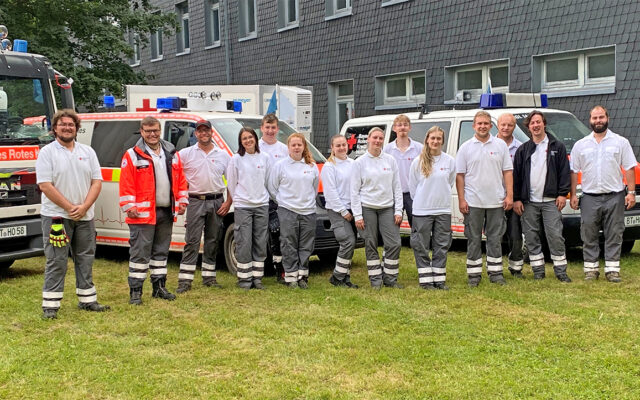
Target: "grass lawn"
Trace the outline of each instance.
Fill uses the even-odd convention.
[[[223,271],[218,278],[224,289],[202,288],[198,271],[193,289],[172,302],[151,299],[150,281],[146,281],[142,307],[128,306],[126,253],[109,250],[109,258],[99,258],[94,265],[94,279],[100,301],[113,307],[110,313],[96,314],[78,310],[72,270],[67,275],[65,294],[57,321],[41,321],[42,258],[18,261],[0,280],[0,398],[133,399],[245,398],[250,399],[573,399],[640,398],[640,248],[622,259],[622,284],[611,284],[602,279],[589,283],[582,281],[581,252],[570,252],[569,274],[575,282],[563,285],[553,277],[552,266],[547,263],[547,279],[534,283],[529,266],[525,266],[526,280],[516,280],[507,275],[507,287],[491,285],[485,275],[479,288],[467,289],[463,251],[450,252],[447,280],[450,292],[419,290],[412,250],[403,247],[399,281],[407,287],[403,290],[387,289],[377,292],[369,289],[363,249],[356,251],[352,280],[362,286],[359,291],[332,287],[328,282],[330,270],[313,261],[309,290],[291,290],[266,277],[267,291],[243,291],[235,287],[235,278]],[[169,290],[176,290],[179,259],[173,255],[169,268]]]

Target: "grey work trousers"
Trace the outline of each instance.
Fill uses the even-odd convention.
[[[430,286],[436,283],[444,283],[446,279],[446,268],[447,254],[452,241],[451,222],[451,214],[443,214],[439,215],[428,215],[424,216],[414,215],[410,242],[414,253],[418,274],[419,284],[422,286]],[[432,248],[432,257],[428,254]]]
[[[185,244],[180,265],[180,270],[178,278],[179,282],[191,283],[194,279],[202,235],[204,229],[204,239],[202,263],[202,275],[203,283],[209,283],[216,280],[216,259],[223,228],[223,217],[216,213],[224,201],[223,196],[215,199],[202,200],[198,198],[190,197],[186,215],[186,221]]]
[[[600,195],[585,194],[580,198],[581,220],[581,236],[583,243],[584,272],[598,271],[599,267],[598,261],[600,252],[599,241],[599,230],[602,229],[604,233],[605,245],[604,257],[605,261],[604,273],[620,271],[620,255],[624,229],[625,191],[616,193]]]
[[[282,263],[282,255],[280,243],[280,222],[278,216],[278,205],[274,200],[269,200],[269,219],[268,224],[269,230],[270,248],[272,255],[272,261],[274,265],[275,269],[276,265]]]
[[[62,218],[65,231],[69,239],[69,243],[62,247],[55,247],[48,241],[53,218],[41,215],[44,246],[44,254],[46,259],[43,290],[42,294],[43,298],[42,305],[43,310],[50,309],[59,309],[64,290],[64,282],[70,253],[74,263],[76,279],[76,292],[79,303],[92,303],[97,301],[97,295],[92,279],[92,267],[95,256],[96,242],[96,233],[94,221],[76,221]]]
[[[403,192],[403,207],[406,214],[409,225],[412,226],[413,214],[412,210],[413,200],[411,197],[410,192]]]
[[[509,266],[509,270],[514,271],[521,271],[523,266],[523,235],[521,221],[521,217],[511,209],[505,212],[507,226],[505,235],[509,250],[508,258]]]
[[[331,228],[337,241],[339,244],[339,249],[337,255],[335,267],[332,274],[339,280],[343,280],[348,276],[350,276],[350,270],[356,242],[356,233],[353,221],[350,222],[345,219],[341,214],[327,208],[327,213],[331,224]]]
[[[285,272],[285,282],[289,283],[291,282],[308,279],[309,271],[308,261],[314,249],[316,222],[316,214],[304,215],[294,212],[283,207],[278,207],[278,216],[280,223],[280,241],[282,256],[283,267]]]
[[[167,272],[167,261],[171,239],[173,220],[172,212],[170,207],[158,207],[156,210],[156,224],[129,224],[130,236],[130,249],[129,272],[128,282],[131,289],[137,289],[142,287],[147,275],[147,270],[150,270],[152,282],[156,282],[166,278]]]
[[[359,230],[361,236],[365,242],[365,253],[367,261],[368,276],[373,287],[379,287],[383,285],[394,285],[397,281],[399,269],[399,258],[401,246],[399,227],[394,222],[394,208],[392,207],[377,209],[366,207],[362,207],[362,214],[365,226],[363,230]],[[378,252],[378,231],[382,237],[384,251],[383,255],[384,259],[382,264]]]
[[[268,222],[268,205],[252,208],[234,208],[234,230],[235,252],[237,263],[237,271],[238,285],[242,287],[250,288],[253,282],[260,282],[264,274],[264,264],[267,254]]]
[[[524,205],[524,211],[521,219],[530,260],[531,267],[534,274],[539,275],[544,275],[545,267],[544,255],[542,249],[541,231],[543,227],[554,265],[554,271],[556,275],[566,274],[567,264],[563,234],[562,214],[557,208],[555,201],[548,201],[544,202],[531,202]]]
[[[506,220],[503,208],[485,208],[469,207],[469,213],[464,215],[465,235],[467,239],[467,272],[469,279],[479,280],[482,273],[482,252],[481,248],[483,227],[486,237],[487,261],[487,273],[491,281],[500,277],[503,273],[502,258],[501,239],[506,229]]]

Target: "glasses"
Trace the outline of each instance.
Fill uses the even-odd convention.
[[[57,126],[61,127],[72,128],[70,127],[75,127],[75,123],[59,123],[61,122],[57,123]]]
[[[143,129],[144,132],[148,134],[157,133],[161,132],[160,131],[160,129]]]

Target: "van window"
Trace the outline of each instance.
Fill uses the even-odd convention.
[[[409,137],[423,145],[426,136],[426,132],[433,126],[438,126],[445,132],[443,144],[444,143],[443,147],[446,148],[447,141],[448,139],[451,126],[451,122],[446,120],[442,120],[438,121],[416,121],[411,123],[411,129],[409,133]],[[392,130],[389,141],[390,142],[397,138],[396,132]]]
[[[546,127],[546,131],[565,145],[568,154],[571,152],[573,146],[577,141],[590,134],[590,129],[578,120],[573,114],[553,112],[543,111],[544,115],[547,122]],[[517,128],[523,132],[528,138],[530,136],[528,129],[524,124],[524,120],[528,114],[516,114]]]
[[[465,142],[472,138],[475,134],[475,131],[473,129],[473,121],[472,120],[468,121],[461,121],[460,128],[458,144],[458,149]],[[493,136],[497,135],[498,131],[495,122],[492,122],[492,127],[489,133]]]
[[[198,141],[197,140],[194,135],[195,129],[195,125],[193,122],[179,121],[167,121],[165,124],[165,139],[173,144],[177,151],[194,144]]]
[[[133,147],[140,138],[140,123],[137,119],[136,121],[99,121],[94,123],[93,136],[92,134],[91,146],[95,151],[102,167],[120,167],[124,152],[129,148]]]
[[[375,127],[381,128],[385,133],[387,126],[384,124],[378,124],[380,125],[357,126],[347,127],[345,134],[349,146],[348,155],[349,157],[355,159],[364,154],[367,150],[367,139],[369,130]]]

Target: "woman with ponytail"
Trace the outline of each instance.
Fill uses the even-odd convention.
[[[434,289],[449,290],[445,283],[447,253],[451,243],[451,192],[456,176],[454,157],[442,152],[445,133],[440,127],[434,126],[427,131],[422,152],[411,164],[409,174],[409,187],[411,196],[413,200],[413,221],[410,242],[414,252],[418,273],[420,286],[427,290]],[[432,249],[432,258],[428,255]]]
[[[333,273],[329,281],[333,286],[344,286],[355,289],[359,287],[350,281],[350,269],[356,241],[355,228],[351,211],[350,190],[351,169],[354,161],[347,157],[348,147],[346,138],[341,135],[336,135],[331,138],[331,154],[324,166],[321,173],[326,209],[335,237],[339,244],[339,248]]]
[[[289,287],[307,289],[309,272],[308,265],[309,258],[314,248],[316,221],[316,198],[319,182],[319,173],[316,165],[312,158],[304,134],[294,133],[289,136],[287,143],[289,156],[275,164],[271,173],[268,186],[271,197],[278,203],[278,216],[280,223],[280,243],[283,259],[283,265],[285,272],[285,282]]]

